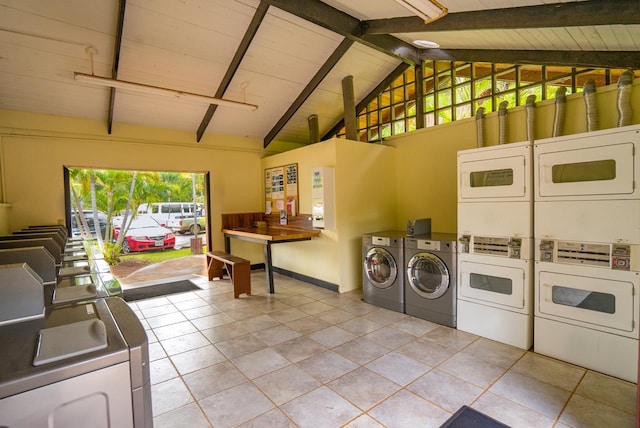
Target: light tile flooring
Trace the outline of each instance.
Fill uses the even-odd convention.
[[[152,396],[155,427],[356,427],[439,427],[462,405],[469,405],[513,427],[634,427],[636,411],[636,385],[546,357],[365,303],[357,292],[339,294],[283,276],[275,275],[276,294],[267,296],[263,270],[252,273],[252,295],[233,299],[229,280],[207,282],[206,278],[193,276],[203,290],[138,301],[130,303],[147,330],[150,342]]]

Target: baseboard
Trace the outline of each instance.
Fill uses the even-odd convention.
[[[339,292],[339,286],[335,284],[314,278],[301,274],[280,268],[276,267],[273,267],[273,272],[289,277],[309,283],[332,291]]]
[[[264,270],[265,268],[265,264],[263,263],[260,263],[256,264],[252,264],[250,268],[251,268],[252,272],[254,270]]]

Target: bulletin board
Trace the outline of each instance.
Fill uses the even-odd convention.
[[[265,169],[265,214],[276,214],[285,209],[288,216],[295,216],[298,211],[298,164],[287,165]]]

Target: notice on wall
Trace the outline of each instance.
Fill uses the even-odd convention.
[[[265,212],[270,215],[273,210],[279,211],[286,210],[288,216],[296,216],[298,200],[298,168],[297,164],[292,164],[268,169],[265,169]]]

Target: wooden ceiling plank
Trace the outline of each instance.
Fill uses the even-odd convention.
[[[436,21],[427,24],[419,17],[403,17],[362,21],[364,35],[421,32],[458,31],[502,28],[507,29],[566,27],[579,26],[623,24],[627,25],[640,23],[640,2],[636,0],[592,0],[577,2],[547,4],[538,6],[530,6],[451,13]]]
[[[520,64],[559,65],[581,67],[636,69],[640,68],[640,52],[634,51],[557,51],[535,50],[508,50],[500,51],[496,50],[431,49],[423,51],[422,60],[440,60],[497,63]]]
[[[264,149],[268,146],[306,100],[308,98],[354,43],[351,39],[345,38],[318,71],[289,108],[267,135],[264,139]]]
[[[256,11],[230,64],[215,94],[215,98],[222,98],[239,67],[265,16],[269,7],[268,3],[261,2]],[[196,141],[200,142],[218,106],[215,104],[210,104],[198,128]]]

